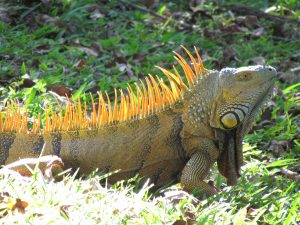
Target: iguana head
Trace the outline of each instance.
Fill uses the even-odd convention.
[[[213,102],[213,108],[210,119],[210,125],[216,129],[216,137],[219,143],[220,155],[218,162],[218,167],[221,174],[228,178],[228,185],[235,185],[240,174],[239,173],[243,158],[242,153],[242,139],[245,134],[250,128],[256,114],[266,100],[271,95],[276,77],[276,70],[270,66],[259,66],[253,66],[237,68],[227,68],[220,70],[218,78],[218,93]]]

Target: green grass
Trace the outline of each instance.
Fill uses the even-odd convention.
[[[219,6],[229,7],[233,4],[242,4],[246,1],[219,1],[201,6],[214,19],[190,12],[187,1],[159,1],[152,10],[163,15],[172,15],[173,21],[162,21],[140,10],[128,7],[117,1],[98,1],[94,0],[58,1],[52,0],[48,8],[41,2],[23,3],[19,1],[0,2],[0,7],[9,9],[10,22],[0,22],[0,42],[0,98],[3,103],[9,100],[18,100],[21,105],[26,105],[31,115],[43,114],[45,106],[50,102],[56,107],[55,95],[46,91],[47,85],[60,83],[71,89],[74,96],[89,100],[86,96],[89,92],[106,91],[112,96],[114,88],[123,88],[150,73],[160,75],[153,65],[158,65],[169,68],[174,64],[172,50],[180,51],[181,44],[191,49],[194,45],[199,48],[207,68],[216,69],[249,65],[252,59],[259,56],[264,58],[266,62],[277,68],[281,75],[293,74],[292,70],[300,66],[299,61],[300,42],[297,33],[300,29],[293,24],[285,24],[286,31],[281,38],[274,35],[274,27],[270,21],[259,19],[259,27],[263,28],[262,35],[253,36],[257,28],[248,28],[241,26],[241,32],[232,32],[225,29],[235,24],[235,18],[226,10],[218,10]],[[227,187],[224,179],[213,169],[211,177],[222,191],[219,195],[197,201],[192,196],[184,195],[179,201],[163,196],[166,191],[181,189],[178,185],[155,193],[149,192],[149,186],[138,187],[138,177],[129,182],[121,182],[111,187],[104,187],[99,184],[106,180],[96,172],[87,178],[76,179],[72,176],[66,176],[62,182],[47,182],[37,170],[32,178],[23,178],[5,173],[0,176],[0,223],[5,224],[167,224],[186,221],[191,224],[298,224],[300,220],[300,182],[288,178],[282,174],[281,169],[285,168],[300,173],[300,115],[299,88],[300,80],[299,75],[290,82],[284,78],[276,83],[283,94],[279,92],[273,100],[266,125],[259,126],[246,136],[244,145],[245,165],[242,169],[243,176],[236,187]],[[277,5],[287,7],[294,12],[294,17],[299,19],[300,14],[298,1],[247,1],[249,7],[266,8]],[[29,203],[24,214],[7,209],[5,191],[12,197]],[[287,141],[290,145],[280,154],[275,156],[268,150],[274,141]],[[235,51],[234,59],[225,62],[223,56],[224,50],[231,45]],[[183,20],[188,24],[195,24],[197,29],[191,31],[174,22]],[[23,80],[26,76],[37,83],[32,87],[22,87]],[[263,119],[257,118],[257,124],[264,124]],[[78,61],[84,65],[78,67]],[[130,68],[130,72],[121,68]]]

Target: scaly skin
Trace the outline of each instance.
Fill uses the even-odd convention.
[[[162,110],[144,118],[118,122],[90,130],[83,130],[48,132],[39,135],[35,134],[7,132],[0,133],[0,164],[7,164],[21,158],[39,156],[45,143],[43,155],[57,155],[61,157],[66,167],[79,168],[82,173],[89,173],[98,167],[101,172],[121,170],[109,178],[111,182],[132,177],[137,173],[146,178],[150,178],[152,182],[159,186],[173,183],[179,180],[187,191],[191,191],[195,188],[199,188],[209,195],[217,192],[215,188],[204,181],[213,163],[217,161],[220,173],[228,178],[228,185],[235,185],[240,174],[240,168],[242,164],[242,140],[245,134],[249,130],[256,113],[272,91],[276,74],[275,68],[267,66],[251,66],[253,67],[227,68],[219,71],[207,71],[206,75],[198,78],[180,100]]]

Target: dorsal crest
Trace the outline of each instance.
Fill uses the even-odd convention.
[[[28,122],[29,120],[27,112],[23,114],[15,102],[6,106],[5,117],[1,111],[0,126],[0,132],[34,132],[32,133],[63,131],[83,129],[96,129],[103,126],[119,122],[144,118],[154,113],[161,111],[170,106],[183,97],[183,93],[192,86],[199,76],[206,74],[206,70],[203,65],[201,58],[196,48],[195,49],[196,58],[186,48],[182,46],[191,61],[192,66],[178,53],[174,51],[174,57],[180,66],[182,70],[187,83],[185,83],[184,79],[173,65],[173,72],[158,66],[156,66],[167,78],[168,84],[160,77],[149,74],[144,81],[141,80],[132,86],[128,85],[125,95],[124,90],[114,90],[114,102],[111,101],[107,93],[98,92],[98,100],[97,105],[92,97],[92,111],[89,117],[88,116],[86,103],[82,104],[80,100],[76,103],[68,102],[64,111],[61,106],[58,113],[54,112],[51,106],[46,111],[46,117],[43,127],[40,116],[33,120],[31,129],[28,128]],[[137,90],[133,92],[133,87]]]

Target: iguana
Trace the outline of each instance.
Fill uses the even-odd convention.
[[[195,57],[183,46],[190,60],[190,64],[179,54],[174,51],[174,56],[181,68],[181,73],[173,65],[173,72],[160,67],[157,67],[165,74],[167,82],[157,76],[150,75],[132,86],[128,86],[125,94],[123,90],[115,91],[115,101],[111,102],[107,94],[99,93],[99,100],[97,105],[92,98],[91,115],[87,115],[87,107],[79,101],[75,104],[68,103],[63,111],[61,107],[56,114],[52,108],[47,109],[45,123],[39,117],[33,121],[30,130],[28,126],[29,117],[11,103],[3,110],[0,122],[0,165],[7,164],[22,158],[39,156],[44,145],[44,155],[56,155],[61,157],[66,167],[79,168],[82,173],[89,173],[97,168],[102,171],[120,171],[110,177],[111,182],[131,177],[137,174],[149,179],[156,185],[165,185],[179,180],[188,192],[198,187],[208,194],[215,194],[218,190],[212,185],[208,184],[204,180],[213,164],[217,161],[218,169],[221,174],[227,178],[228,185],[236,185],[243,159],[242,150],[242,139],[250,128],[256,114],[271,94],[276,77],[276,71],[273,67],[261,65],[237,68],[227,68],[217,71],[205,69],[195,47]]]

